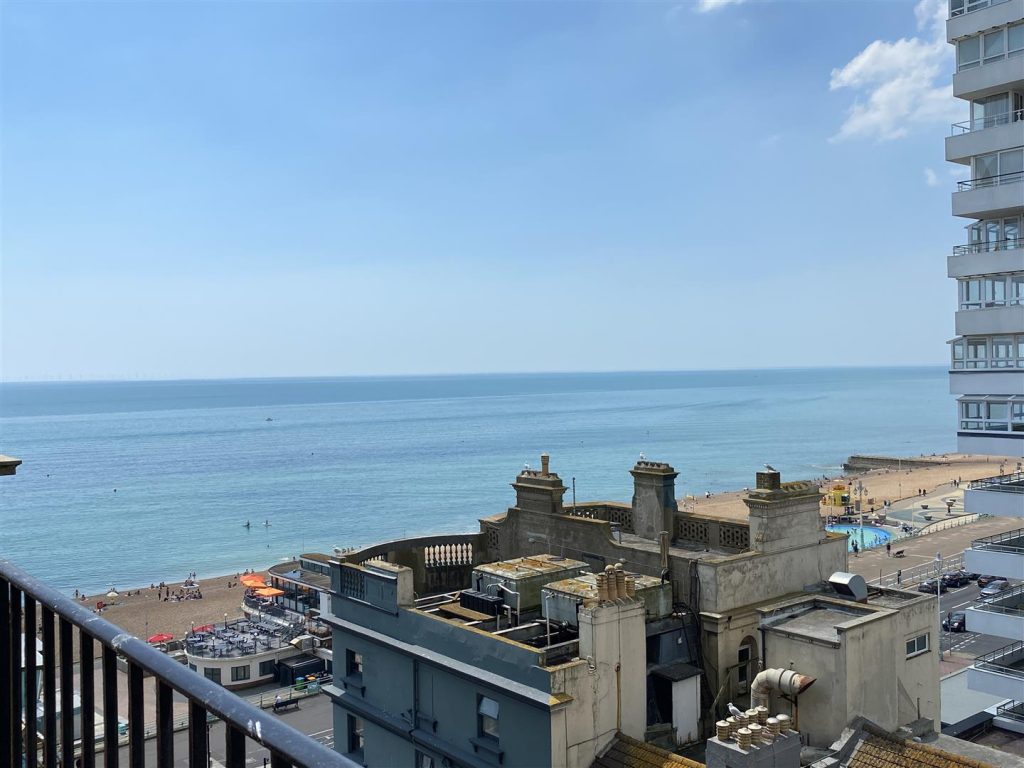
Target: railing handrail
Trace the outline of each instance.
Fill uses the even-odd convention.
[[[953,247],[953,255],[957,256],[1005,250],[1015,250],[1020,248],[1024,248],[1024,238],[1010,238],[994,241],[989,241],[959,245]]]
[[[1024,119],[1024,109],[1011,109],[1009,111],[995,115],[987,115],[982,117],[974,118],[951,125],[951,135],[960,135],[999,125],[1004,125]],[[980,124],[990,123],[992,125],[983,125],[977,128],[973,126]]]
[[[1006,183],[1014,183],[1024,179],[1024,171],[1016,171],[997,175],[966,180],[957,182],[958,191],[967,191],[977,188],[986,188],[992,186],[997,186]],[[988,182],[983,185],[982,182]]]
[[[0,576],[5,580],[106,647],[125,657],[132,663],[158,678],[170,687],[255,741],[294,764],[304,766],[337,766],[341,768],[357,768],[357,763],[307,737],[277,718],[267,717],[264,711],[170,658],[145,642],[97,615],[6,559],[0,559]]]

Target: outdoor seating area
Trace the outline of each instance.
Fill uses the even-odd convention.
[[[190,632],[185,639],[185,645],[188,653],[196,656],[214,658],[237,657],[261,652],[285,646],[297,633],[298,629],[285,627],[266,621],[261,622],[244,619],[238,619],[221,625],[199,627]]]

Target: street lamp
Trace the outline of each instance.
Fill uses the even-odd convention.
[[[942,644],[941,607],[941,574],[943,558],[940,552],[937,552],[934,559],[936,570],[936,584],[937,626],[937,632],[939,656],[941,661],[943,657]]]

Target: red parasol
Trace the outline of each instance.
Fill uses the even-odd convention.
[[[174,635],[167,633],[160,633],[150,637],[147,642],[152,644],[155,643],[163,643],[174,639]]]

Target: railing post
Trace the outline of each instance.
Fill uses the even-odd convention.
[[[209,761],[209,740],[207,710],[199,703],[194,701],[189,701],[189,765],[193,768],[200,766],[207,766]]]
[[[173,762],[173,737],[174,733],[172,703],[172,689],[165,683],[157,678],[156,683],[156,718],[157,740],[157,768],[172,768]]]
[[[42,611],[43,674],[44,728],[43,752],[45,768],[56,768],[57,762],[56,681],[56,644],[53,611],[44,605]]]
[[[244,768],[245,762],[245,733],[230,723],[225,722],[225,742],[226,756],[225,758],[226,768]]]
[[[21,590],[12,585],[10,589],[10,611],[9,620],[10,642],[10,686],[8,691],[11,703],[12,723],[9,746],[11,757],[11,765],[20,765],[22,752],[21,709],[22,704],[21,619]]]
[[[12,699],[10,695],[11,653],[11,634],[8,627],[0,629],[0,739],[6,746],[0,747],[0,756],[7,762],[11,761],[11,745],[13,732],[20,727],[20,718],[15,719],[12,707]],[[10,599],[11,585],[4,579],[0,584],[0,615],[7,624],[10,610]]]
[[[145,768],[145,735],[143,681],[144,673],[143,669],[129,659],[128,669],[129,764],[130,768]]]
[[[114,650],[104,646],[102,656],[104,735],[104,762],[105,768],[118,768],[119,760],[118,682],[117,671],[117,657]]]
[[[73,625],[62,616],[58,619],[59,633],[60,655],[60,705],[61,762],[62,766],[71,766],[74,762],[74,712],[73,663]]]
[[[36,601],[26,592],[24,606],[24,663],[25,709],[24,713],[25,729],[25,743],[24,747],[26,768],[36,768],[38,761],[38,736],[37,713],[38,686],[36,680],[37,676],[36,653]]]
[[[95,670],[93,644],[93,638],[79,629],[79,661],[80,683],[81,719],[81,768],[95,768]]]

